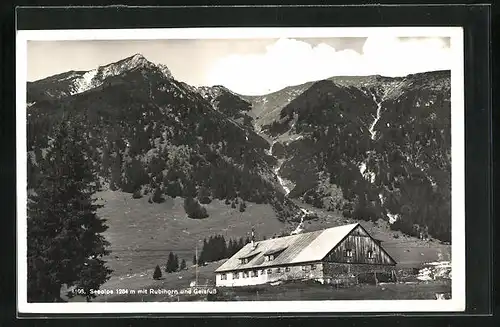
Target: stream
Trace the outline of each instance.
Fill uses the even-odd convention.
[[[371,139],[374,140],[376,136],[376,131],[374,131],[374,128],[377,123],[381,117],[381,114],[382,102],[377,100],[375,94],[373,93],[371,94],[374,102],[376,103],[377,107],[376,117],[372,124],[370,125],[369,130],[369,131],[371,135]]]
[[[278,159],[278,163],[277,165],[273,170],[277,177],[279,182],[285,193],[286,198],[287,197],[291,190],[286,184],[285,179],[284,179],[280,176],[279,172],[282,166],[285,161],[285,159]],[[310,212],[304,208],[300,208],[301,212],[300,219],[300,221],[296,228],[290,233],[290,235],[294,235],[302,233],[304,230],[304,219]],[[266,151],[267,154],[272,155],[272,148],[277,141],[275,140],[271,143],[270,149]]]

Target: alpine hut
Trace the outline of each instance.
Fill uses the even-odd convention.
[[[300,234],[259,241],[253,241],[247,244],[243,248],[230,258],[216,270],[216,286],[226,286],[230,287],[255,285],[287,280],[315,280],[322,283],[337,284],[350,280],[357,280],[359,275],[383,273],[392,274],[396,262],[382,247],[360,224],[356,223]]]

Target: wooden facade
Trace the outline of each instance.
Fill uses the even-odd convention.
[[[358,226],[326,256],[324,261],[328,262],[345,263],[367,264],[376,265],[393,265],[396,263],[381,246],[378,242],[377,242],[360,226]]]

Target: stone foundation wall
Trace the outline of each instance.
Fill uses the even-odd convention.
[[[375,282],[376,273],[379,274],[380,281],[385,281],[392,276],[392,273],[395,269],[395,267],[386,265],[355,264],[334,263],[323,263],[323,271],[325,283],[342,284],[346,283],[350,284],[354,284],[360,281],[370,280],[372,273],[374,282]]]

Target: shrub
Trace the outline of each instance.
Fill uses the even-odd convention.
[[[116,183],[112,182],[111,184],[110,182],[110,190],[114,191],[118,190],[118,185],[117,187]]]
[[[186,197],[184,201],[184,207],[185,211],[189,218],[200,219],[206,218],[209,216],[207,212],[206,208],[200,205],[198,201],[191,197]]]
[[[152,197],[152,201],[156,203],[160,203],[164,202],[163,193],[160,187],[156,187],[154,193]]]
[[[344,210],[343,212],[343,216],[346,218],[351,218],[352,216],[352,215],[351,211],[348,210]]]
[[[157,280],[161,278],[162,277],[162,273],[160,268],[158,264],[155,268],[153,275],[153,279]]]
[[[240,204],[239,209],[240,212],[244,212],[246,210],[246,206],[245,202],[242,201]]]
[[[174,198],[182,195],[182,188],[179,182],[176,180],[177,181],[169,182],[166,186],[166,194]]]
[[[312,205],[317,208],[323,208],[324,206],[324,204],[321,197],[317,196],[319,197],[314,198]]]
[[[209,204],[213,201],[212,200],[209,196],[204,196],[200,198],[199,197],[199,202],[202,204]]]
[[[231,201],[230,200],[226,198],[225,203],[224,201],[225,205],[230,205],[231,203]]]
[[[207,188],[201,186],[197,193],[197,198],[198,198],[200,203],[204,204],[208,204],[212,202],[212,200],[210,192]]]
[[[233,201],[231,204],[231,208],[235,209],[236,207],[236,203]]]
[[[139,189],[135,190],[132,196],[135,199],[143,198],[142,197],[141,191],[142,190]]]

